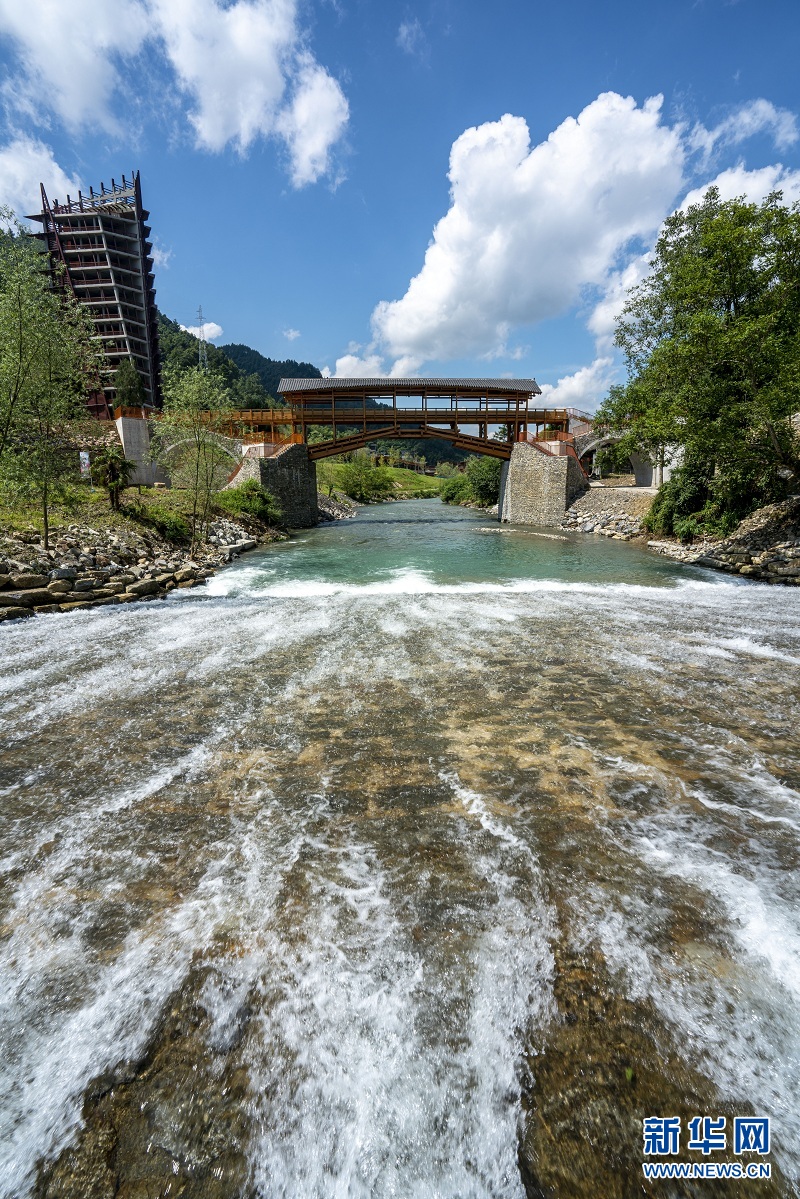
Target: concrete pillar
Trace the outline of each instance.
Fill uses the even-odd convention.
[[[118,418],[115,422],[124,454],[127,459],[136,463],[136,470],[129,481],[134,485],[144,485],[151,486],[156,482],[169,485],[169,478],[162,468],[156,465],[150,458],[150,430],[148,420],[141,418],[123,417]]]

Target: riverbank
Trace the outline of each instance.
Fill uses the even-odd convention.
[[[644,518],[651,507],[656,490],[651,488],[642,488],[628,485],[612,486],[601,484],[591,484],[589,490],[575,500],[565,514],[561,528],[581,532],[592,533],[621,540],[632,540],[642,535]]]
[[[708,549],[700,551],[693,559],[695,564],[775,584],[800,585],[800,496],[794,496],[782,502],[759,509],[739,525],[734,534]]]
[[[656,489],[621,486],[593,486],[573,504],[565,515],[561,528],[628,541],[640,540],[648,550],[686,565],[696,565],[775,584],[800,585],[800,496],[791,497],[783,502],[759,509],[743,522],[731,536],[725,539],[707,538],[690,545],[683,544],[676,537],[647,539],[644,521],[656,493]]]
[[[0,533],[0,622],[33,616],[162,598],[174,589],[202,586],[221,567],[248,550],[287,539],[287,534],[269,527],[254,518],[243,517],[236,521],[220,517],[211,522],[208,540],[190,550],[127,518],[125,512],[111,513],[105,518],[98,512],[97,526],[73,523],[51,530],[50,547],[45,550],[43,537],[35,530]]]

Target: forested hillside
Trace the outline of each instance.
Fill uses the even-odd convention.
[[[209,368],[223,378],[237,408],[262,409],[276,406],[273,396],[263,385],[260,375],[254,371],[250,373],[238,364],[225,351],[207,342],[207,356]],[[158,325],[160,365],[162,372],[182,372],[197,365],[199,344],[196,337],[182,328],[179,324],[158,312]],[[256,358],[263,358],[254,351],[250,351]]]
[[[267,393],[278,398],[278,385],[281,378],[322,377],[320,370],[311,364],[292,360],[274,360],[243,344],[228,344],[220,347],[220,351],[236,364],[243,373],[257,376]]]

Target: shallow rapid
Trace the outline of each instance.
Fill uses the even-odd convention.
[[[0,628],[2,744],[0,801],[0,1196],[99,1196],[126,1181],[132,1195],[311,1197],[430,1199],[641,1194],[641,1117],[754,1114],[773,1118],[773,1182],[747,1193],[795,1195],[800,1187],[800,608],[798,594],[673,564],[626,543],[544,530],[509,530],[473,514],[422,501],[379,506],[244,558],[200,590],[173,593],[168,600],[5,624]]]

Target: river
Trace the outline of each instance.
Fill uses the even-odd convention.
[[[409,1199],[640,1194],[643,1116],[771,1116],[773,1182],[748,1185],[747,1194],[796,1195],[800,1186],[800,704],[799,593],[676,565],[621,541],[497,527],[482,515],[417,501],[376,507],[239,560],[202,589],[173,593],[169,599],[2,625],[2,776],[0,780],[0,1196],[19,1196],[386,1197]]]

